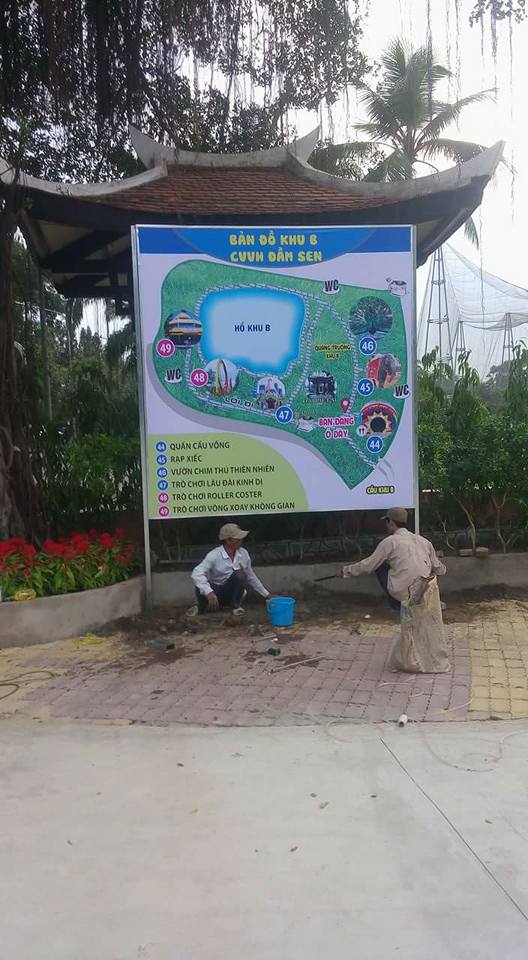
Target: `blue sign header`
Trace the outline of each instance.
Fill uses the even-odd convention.
[[[140,255],[158,254],[205,255],[240,266],[249,266],[259,268],[301,266],[325,262],[349,253],[361,254],[384,253],[410,253],[412,246],[412,226],[348,227],[292,227],[288,226],[266,227],[190,227],[140,226],[138,230]]]

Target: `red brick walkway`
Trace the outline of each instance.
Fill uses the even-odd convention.
[[[466,720],[470,698],[471,675],[467,624],[447,627],[454,667],[453,674],[439,676],[398,674],[386,669],[389,655],[400,625],[383,617],[360,621],[356,611],[355,618],[347,613],[340,619],[308,625],[301,623],[278,639],[282,655],[273,657],[260,652],[269,646],[269,641],[255,641],[248,626],[214,628],[199,634],[176,638],[176,650],[165,653],[143,647],[132,648],[116,638],[106,640],[104,646],[82,650],[68,664],[55,644],[33,649],[28,666],[62,672],[26,696],[24,709],[36,716],[123,720],[152,724],[180,722],[241,726],[310,724],[342,719],[374,721],[395,720],[404,712],[414,721]],[[321,657],[311,664],[286,666],[294,658],[303,659]]]

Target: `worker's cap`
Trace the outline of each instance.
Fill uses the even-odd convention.
[[[408,511],[404,508],[390,508],[387,512],[381,519],[384,520],[388,519],[393,521],[396,523],[407,523],[408,517]]]
[[[241,540],[245,539],[249,532],[241,529],[236,523],[227,523],[222,526],[219,532],[219,540],[223,542],[229,539]]]

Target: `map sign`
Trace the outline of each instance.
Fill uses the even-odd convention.
[[[414,272],[412,227],[139,227],[134,228],[136,282],[143,382],[149,517],[159,519],[213,515],[382,508],[413,504],[415,475],[412,403],[414,323]]]

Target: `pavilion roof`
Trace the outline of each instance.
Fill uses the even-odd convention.
[[[58,184],[20,173],[17,183],[25,198],[21,226],[39,263],[64,295],[113,298],[126,310],[132,295],[130,227],[137,223],[146,223],[320,226],[326,224],[416,224],[418,263],[422,262],[457,229],[480,204],[484,190],[503,154],[501,141],[469,161],[442,172],[409,181],[393,183],[358,182],[324,173],[310,166],[308,160],[318,138],[318,129],[286,146],[245,154],[222,155],[195,153],[161,145],[132,127],[131,140],[146,169],[142,174],[109,183],[87,184]],[[13,182],[15,173],[0,159],[0,188]]]

